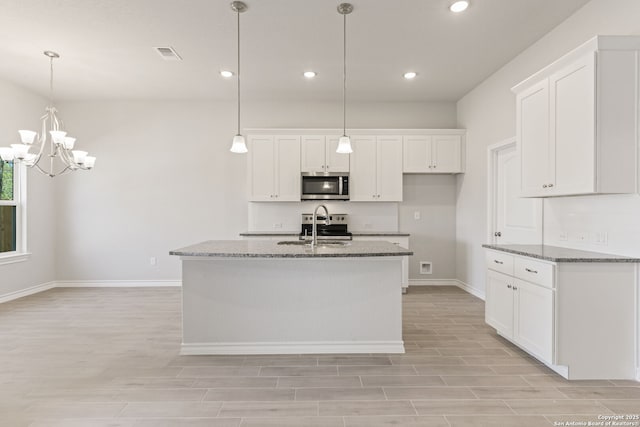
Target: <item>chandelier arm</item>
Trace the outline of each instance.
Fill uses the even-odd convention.
[[[49,172],[44,170],[36,163],[31,166],[32,168],[34,167],[41,173],[50,177],[56,176],[54,175],[53,175]]]
[[[67,167],[71,167],[71,168],[75,167],[79,167],[79,165],[75,163],[75,162],[72,157],[68,152],[67,148],[62,147],[58,152],[60,154],[60,158]]]

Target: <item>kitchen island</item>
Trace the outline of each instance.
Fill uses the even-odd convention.
[[[290,242],[233,240],[229,241],[209,241],[171,251],[171,255],[180,256],[182,261],[183,339],[181,353],[186,355],[205,354],[286,354],[349,353],[403,353],[401,292],[402,258],[413,253],[389,242],[353,242],[334,244],[321,243],[313,249],[302,242]]]

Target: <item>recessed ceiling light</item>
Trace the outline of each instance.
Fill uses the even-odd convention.
[[[417,75],[417,73],[415,72],[408,72],[404,74],[404,78],[409,80],[414,79]]]
[[[317,76],[317,73],[313,71],[305,71],[303,74],[305,78],[309,79],[313,78]]]
[[[453,12],[458,13],[463,11],[467,9],[469,5],[469,1],[467,0],[457,0],[459,1],[454,1],[450,6],[450,10]]]
[[[228,78],[232,77],[234,74],[233,72],[225,70],[220,71],[220,73],[222,77]]]

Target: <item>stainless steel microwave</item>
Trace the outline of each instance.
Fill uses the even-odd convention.
[[[301,200],[349,200],[349,175],[344,173],[302,173],[301,180]]]

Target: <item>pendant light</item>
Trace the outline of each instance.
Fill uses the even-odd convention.
[[[348,154],[353,152],[350,139],[346,134],[346,15],[350,14],[353,10],[353,6],[348,3],[343,3],[338,6],[337,10],[343,17],[343,135],[340,137],[336,153]]]
[[[248,7],[244,2],[238,1],[233,1],[231,4],[231,8],[237,15],[237,116],[237,133],[233,138],[232,144],[230,151],[234,153],[245,153],[248,151],[245,139],[240,130],[240,109],[241,105],[240,100],[240,14],[246,11]]]

